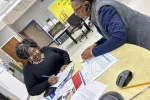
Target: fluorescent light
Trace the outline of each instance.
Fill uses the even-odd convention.
[[[13,9],[16,5],[20,3],[21,0],[0,0],[0,9],[1,7],[0,12],[0,20],[1,20]]]
[[[10,3],[14,2],[12,1],[14,0],[3,0],[9,2]]]

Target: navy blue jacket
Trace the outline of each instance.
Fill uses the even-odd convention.
[[[102,25],[108,34],[109,39],[108,40],[103,36],[100,40],[96,42],[97,46],[96,47],[92,49],[92,53],[95,57],[109,52],[119,47],[124,44],[125,44],[127,35],[122,21],[117,13],[117,11],[111,6],[105,6],[100,9],[100,18],[99,20]],[[100,29],[96,26],[98,32],[102,35],[103,35]]]

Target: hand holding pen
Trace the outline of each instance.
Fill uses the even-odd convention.
[[[57,83],[58,81],[58,77],[55,75],[48,76],[44,75],[41,76],[44,77],[48,78],[48,80],[49,84],[53,85]]]

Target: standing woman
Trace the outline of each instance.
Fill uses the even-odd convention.
[[[149,17],[138,12],[120,3],[115,0],[71,0],[71,4],[74,11],[76,15],[82,18],[84,18],[91,17],[91,21],[95,26],[97,29],[97,30],[103,37],[98,41],[92,45],[85,49],[81,55],[84,60],[88,59],[94,56],[94,57],[107,53],[116,49],[126,43],[134,44],[145,48],[149,50],[150,50],[150,17]]]

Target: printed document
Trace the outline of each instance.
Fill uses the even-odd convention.
[[[58,80],[58,82],[50,87],[60,87],[58,86],[63,85],[66,84],[64,83],[68,81],[67,80],[71,77],[72,71],[73,73],[74,64],[71,65],[62,72],[57,74]]]
[[[96,81],[94,81],[84,86],[80,86],[79,89],[78,89],[70,100],[98,100],[106,88],[108,86],[104,84]]]
[[[88,60],[83,63],[83,70],[82,68],[81,73],[86,84],[87,83],[94,81],[97,77],[98,77],[109,68],[114,64],[117,60],[115,57],[110,54],[106,53],[108,54],[105,54],[101,56],[95,57]]]

